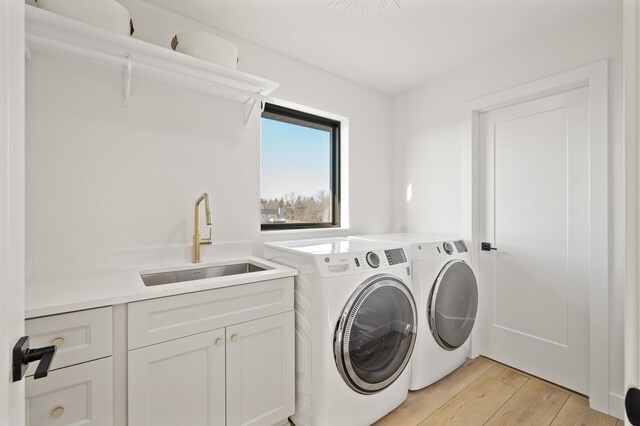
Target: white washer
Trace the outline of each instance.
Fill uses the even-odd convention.
[[[469,353],[469,338],[475,322],[478,303],[478,290],[476,278],[471,266],[469,250],[463,240],[412,234],[380,234],[349,237],[353,239],[382,241],[404,245],[412,263],[414,295],[418,310],[418,334],[412,364],[411,390],[421,389],[439,380],[463,364]]]
[[[409,363],[416,340],[417,316],[416,307],[411,290],[411,269],[404,250],[399,244],[351,240],[344,238],[323,239],[265,243],[265,258],[297,269],[300,273],[295,278],[296,340],[296,411],[292,419],[297,426],[310,425],[369,425],[393,410],[406,399],[411,377]]]

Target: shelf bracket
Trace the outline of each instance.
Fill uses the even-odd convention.
[[[129,104],[131,89],[132,67],[132,53],[126,53],[125,58],[126,56],[127,62],[125,66],[123,78],[124,98],[124,108],[127,109],[129,108]]]
[[[25,43],[24,48],[25,46],[25,58],[29,61],[31,61],[32,57],[32,53],[29,44]]]
[[[243,108],[244,108],[243,120],[245,132],[247,130],[248,124],[252,116],[259,101],[258,100],[254,98],[250,98],[244,102]]]
[[[264,112],[265,107],[266,103],[263,99],[257,98],[251,98],[245,101],[243,105],[244,111],[244,128],[246,132],[248,124],[256,109],[259,104],[260,112]],[[258,92],[258,96],[263,96],[263,92],[262,90]]]

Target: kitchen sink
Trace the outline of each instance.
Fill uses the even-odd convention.
[[[152,273],[140,274],[145,286],[152,286],[168,284],[221,277],[264,271],[268,269],[268,267],[261,266],[251,262],[241,262],[243,263],[228,264],[189,269]]]

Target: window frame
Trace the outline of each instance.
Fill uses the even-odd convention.
[[[266,103],[260,119],[270,117],[264,117],[265,113],[283,116],[291,119],[329,127],[331,128],[330,167],[330,181],[332,222],[310,223],[260,223],[261,231],[305,230],[336,228],[340,228],[341,224],[341,142],[340,138],[341,134],[341,121],[313,114],[271,103]],[[262,193],[259,198],[262,199]]]

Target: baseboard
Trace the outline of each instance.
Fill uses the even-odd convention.
[[[609,393],[609,414],[620,419],[624,419],[624,397],[613,393]]]

